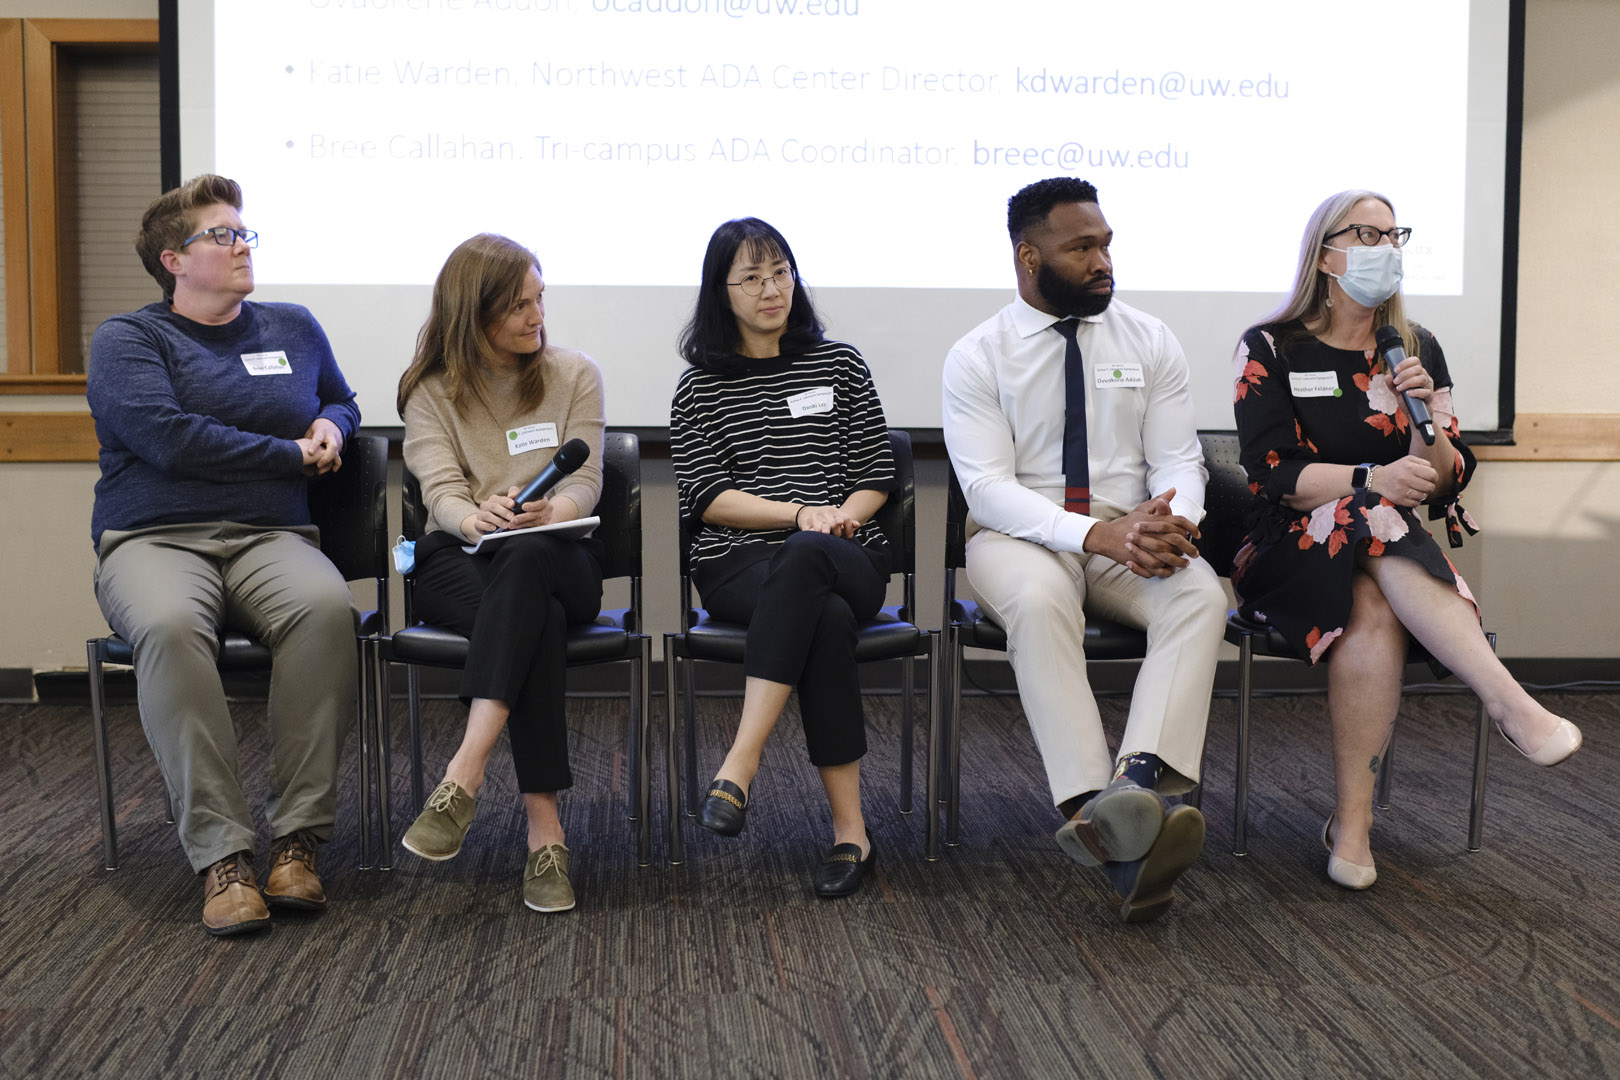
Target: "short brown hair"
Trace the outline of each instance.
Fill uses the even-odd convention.
[[[161,263],[161,253],[166,250],[178,250],[195,228],[195,211],[216,204],[227,204],[240,211],[242,207],[242,190],[235,181],[215,174],[202,174],[165,193],[152,202],[143,216],[141,227],[135,241],[135,248],[146,270],[162,288],[165,297],[173,297],[175,278]]]

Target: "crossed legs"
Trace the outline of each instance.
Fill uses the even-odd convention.
[[[1329,709],[1333,732],[1336,820],[1331,839],[1335,856],[1363,866],[1373,864],[1369,842],[1374,786],[1398,708],[1409,634],[1478,695],[1488,712],[1518,746],[1533,753],[1560,726],[1560,719],[1531,698],[1496,657],[1480,628],[1477,610],[1467,599],[1412,560],[1394,556],[1372,557],[1361,551],[1357,557],[1349,623],[1329,649]]]
[[[854,651],[857,621],[873,616],[881,606],[886,582],[873,558],[852,541],[825,534],[806,532],[794,534],[765,562],[755,564],[729,578],[703,597],[707,608],[719,618],[749,624],[745,655],[745,696],[737,734],[716,776],[748,792],[756,775],[764,745],[794,687],[798,686],[807,750],[818,770],[832,811],[835,844],[857,844],[864,856],[870,849],[860,802],[860,760],[866,749],[863,714]]]

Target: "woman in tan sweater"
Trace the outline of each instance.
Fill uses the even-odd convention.
[[[460,695],[470,708],[463,741],[402,844],[425,859],[445,860],[458,853],[471,822],[490,753],[502,728],[506,727],[528,821],[528,853],[523,880],[524,904],[537,911],[566,911],[575,905],[556,793],[571,785],[564,709],[566,628],[593,620],[600,611],[602,574],[598,541],[532,534],[501,541],[469,556],[461,547],[487,533],[589,517],[600,495],[604,405],[600,372],[589,356],[545,342],[542,271],[533,253],[505,237],[483,234],[465,241],[450,255],[435,284],[430,315],[419,336],[415,357],[400,381],[397,404],[405,423],[404,462],[419,481],[431,524],[415,548],[416,611],[424,621],[451,628],[471,639]],[[549,463],[559,447],[576,437],[585,441],[591,456],[545,497],[515,505],[520,489]]]

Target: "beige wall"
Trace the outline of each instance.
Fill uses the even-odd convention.
[[[158,18],[158,0],[0,0],[0,18]]]
[[[1522,211],[1518,407],[1521,412],[1620,412],[1620,324],[1609,313],[1620,288],[1620,197],[1612,183],[1620,168],[1620,76],[1607,49],[1620,38],[1620,4],[1599,0],[1530,0],[1528,20]],[[1484,602],[1487,624],[1499,632],[1502,655],[1518,657],[1620,657],[1620,621],[1613,616],[1617,575],[1608,560],[1620,535],[1620,462],[1492,462],[1483,466],[1465,501],[1486,531],[1454,557]],[[0,667],[52,669],[83,664],[83,640],[106,629],[90,592],[89,513],[96,470],[93,465],[0,465],[0,504],[8,511],[0,542],[6,618],[0,619]],[[649,622],[655,632],[674,628],[674,559],[664,538],[674,534],[674,500],[667,460],[646,463]],[[923,567],[938,567],[942,561],[942,465],[925,461],[919,465],[919,520]],[[151,2],[0,0],[0,15],[155,15]],[[925,626],[938,624],[939,574],[923,573],[919,599]]]

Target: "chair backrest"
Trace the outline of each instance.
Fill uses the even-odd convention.
[[[1229,576],[1236,553],[1245,544],[1256,497],[1249,487],[1247,475],[1239,462],[1239,437],[1232,433],[1201,433],[1199,437],[1209,478],[1205,496],[1206,516],[1200,527],[1202,537],[1199,543],[1201,555],[1220,576]]]
[[[1220,576],[1230,576],[1232,559],[1245,541],[1254,497],[1248,486],[1247,477],[1238,461],[1239,438],[1233,433],[1201,433],[1199,437],[1205,464],[1210,476],[1205,496],[1206,519],[1201,524],[1200,554]],[[968,507],[953,468],[948,465],[948,495],[945,564],[947,574],[965,566],[965,529]]]
[[[639,579],[642,575],[642,510],[641,467],[638,436],[632,433],[608,431],[604,434],[603,487],[595,512],[602,522],[595,535],[601,541],[604,551],[604,578],[630,577]]]
[[[947,469],[948,491],[945,548],[945,567],[948,572],[963,568],[965,564],[965,530],[968,513],[967,503],[952,464],[947,455]]]
[[[890,448],[895,468],[895,488],[874,518],[890,543],[895,571],[907,575],[914,575],[916,556],[915,482],[913,451],[909,433],[901,430],[889,429]]]
[[[895,487],[874,518],[891,546],[893,572],[903,574],[903,618],[915,622],[915,566],[916,556],[915,477],[913,453],[909,432],[890,428],[889,434],[890,447],[895,469]],[[702,524],[682,517],[679,528],[680,599],[684,622],[688,622],[693,606],[690,578],[690,553]]]
[[[386,504],[388,440],[381,436],[356,435],[347,442],[342,453],[342,466],[337,471],[309,481],[310,518],[320,531],[321,549],[348,580],[387,578],[389,561]]]

